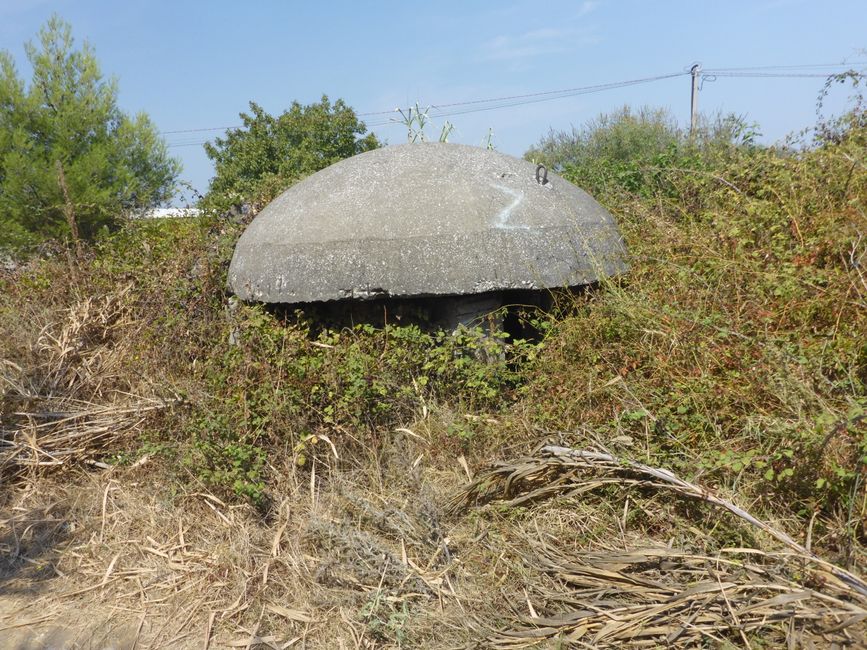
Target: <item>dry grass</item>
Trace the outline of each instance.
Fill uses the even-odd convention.
[[[250,506],[229,504],[193,486],[176,494],[151,479],[161,471],[149,461],[134,468],[114,469],[97,475],[73,472],[62,482],[45,477],[23,483],[7,497],[0,520],[0,639],[8,647],[40,634],[89,647],[108,641],[125,648],[240,648],[518,647],[557,644],[578,647],[685,647],[726,642],[745,647],[761,642],[801,647],[856,646],[864,641],[867,600],[835,575],[836,568],[799,553],[757,548],[730,548],[702,553],[704,539],[689,532],[694,548],[658,543],[645,527],[625,531],[626,513],[612,498],[591,499],[605,475],[584,476],[585,493],[574,465],[569,480],[559,480],[539,462],[531,474],[528,459],[484,473],[457,496],[451,487],[467,477],[458,463],[447,472],[413,461],[428,450],[416,438],[397,436],[391,453],[375,462],[378,471],[347,473],[323,465],[304,477],[285,464],[275,517],[264,521]],[[657,519],[672,518],[655,500],[655,491],[669,487],[647,481],[626,502],[627,508],[652,512]],[[464,503],[483,486],[489,496],[535,497],[519,506],[492,500],[459,516],[446,514],[449,503]],[[516,471],[521,474],[504,494],[503,485]]]
[[[137,431],[150,412],[169,407],[173,402],[160,399],[130,396],[128,400],[110,405],[85,404],[74,410],[46,412],[15,412],[11,415],[21,419],[21,424],[4,428],[2,432],[3,438],[0,444],[0,469],[7,480],[28,469],[84,462],[107,468],[106,464],[92,459],[114,448],[118,440]]]
[[[601,451],[548,447],[480,474],[465,491],[454,491],[474,473],[458,446],[441,446],[455,420],[483,420],[500,429],[535,431],[531,423],[460,414],[423,402],[416,422],[376,435],[378,441],[351,459],[335,460],[330,447],[300,468],[290,445],[269,455],[271,507],[265,512],[215,496],[196,476],[148,454],[125,468],[100,461],[152,425],[152,417],[181,401],[129,369],[137,323],[127,308],[127,288],[106,296],[76,301],[53,321],[37,324],[22,356],[3,365],[4,405],[0,464],[7,487],[0,511],[0,642],[10,648],[41,643],[58,646],[148,648],[254,648],[511,647],[552,644],[594,647],[633,645],[689,647],[704,643],[789,643],[792,648],[864,642],[865,584],[853,573],[822,560],[780,528],[771,526],[727,500],[668,472]],[[761,532],[749,547],[722,548],[698,513],[673,507],[660,493],[724,508]],[[628,512],[642,512],[640,523],[631,522]]]
[[[446,481],[421,461],[429,452],[429,443],[412,432],[395,433],[390,449],[370,450],[375,456],[355,464],[365,470],[338,470],[314,458],[300,471],[292,452],[270,459],[273,506],[266,517],[250,506],[225,502],[189,473],[185,486],[174,482],[164,459],[146,455],[127,467],[111,466],[102,461],[152,425],[153,416],[181,402],[176,396],[165,398],[130,365],[137,353],[135,338],[141,325],[131,316],[129,286],[101,297],[78,300],[61,312],[43,311],[44,322],[33,322],[18,332],[17,360],[5,359],[2,367],[3,403],[0,437],[0,469],[6,489],[0,508],[0,644],[5,647],[40,645],[144,648],[273,647],[379,647],[390,642],[439,637],[442,623],[467,632],[459,620],[462,610],[450,576],[456,566],[438,517]]]
[[[455,578],[460,569],[447,538],[452,532],[441,527],[438,502],[465,471],[460,467],[445,474],[414,460],[427,454],[426,444],[410,436],[397,433],[391,453],[370,463],[376,472],[339,472],[315,461],[311,472],[300,473],[289,457],[273,471],[284,478],[273,492],[279,502],[271,519],[264,519],[251,506],[226,503],[193,480],[187,490],[163,481],[165,469],[154,459],[93,474],[70,467],[25,475],[5,495],[0,515],[0,645],[4,647],[27,647],[47,640],[61,647],[101,647],[108,642],[122,648],[368,648],[398,645],[417,647],[437,645],[443,638],[443,626],[451,626],[450,638],[469,640],[474,628],[463,621],[462,598],[483,596]]]
[[[249,506],[228,504],[206,491],[172,493],[151,481],[154,469],[149,462],[132,469],[111,470],[100,475],[71,474],[71,485],[41,477],[8,494],[0,519],[0,619],[0,646],[66,627],[79,636],[100,638],[109,619],[115,627],[113,642],[125,648],[279,647],[366,648],[391,646],[396,640],[408,647],[423,647],[442,639],[442,625],[454,627],[453,640],[469,639],[472,628],[460,620],[464,610],[461,601],[473,592],[456,581],[457,562],[433,501],[456,476],[445,476],[422,465],[385,467],[390,487],[384,490],[372,476],[348,476],[323,466],[300,481],[289,465],[278,468],[291,478],[279,487],[281,503],[273,520],[265,521]]]
[[[179,399],[157,397],[145,381],[130,373],[126,364],[135,333],[125,303],[130,285],[99,299],[91,297],[78,301],[63,313],[59,322],[50,322],[32,330],[38,331],[28,350],[29,363],[25,367],[5,359],[0,368],[0,384],[4,389],[0,425],[0,476],[9,481],[29,469],[87,462],[117,447],[120,440],[138,433],[149,414],[179,403]],[[151,392],[150,397],[133,393],[143,389]]]

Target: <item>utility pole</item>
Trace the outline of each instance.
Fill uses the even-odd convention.
[[[698,105],[699,83],[701,72],[701,64],[697,63],[692,66],[690,70],[692,80],[691,89],[691,99],[690,110],[691,114],[690,129],[690,136],[694,135],[698,125]]]

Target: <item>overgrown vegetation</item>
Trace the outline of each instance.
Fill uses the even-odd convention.
[[[632,195],[648,199],[662,194],[677,201],[680,189],[671,186],[677,179],[671,175],[682,174],[701,175],[724,169],[729,162],[756,147],[756,140],[760,135],[757,125],[750,124],[742,117],[730,114],[703,118],[694,134],[683,130],[668,109],[645,107],[634,110],[628,106],[609,114],[604,114],[569,132],[550,132],[524,155],[527,159],[547,165],[595,196],[617,195],[622,200]]]
[[[0,278],[0,372],[3,379],[0,462],[4,478],[66,468],[71,476],[77,458],[109,467],[108,482],[95,490],[91,515],[75,500],[67,516],[94,539],[104,540],[125,519],[113,505],[116,477],[146,477],[150,514],[135,525],[145,552],[107,543],[92,573],[99,592],[139,600],[139,575],[203,576],[215,601],[207,628],[257,638],[311,637],[323,648],[351,640],[358,647],[434,647],[481,639],[500,648],[520,643],[589,644],[609,648],[639,637],[678,648],[705,642],[774,647],[788,641],[862,643],[864,600],[828,561],[858,575],[865,568],[867,423],[867,135],[862,104],[789,146],[760,147],[743,121],[725,120],[691,139],[659,111],[623,111],[529,151],[587,189],[616,215],[631,256],[631,271],[579,296],[560,297],[553,314],[536,314],[539,342],[512,341],[469,330],[454,336],[401,325],[314,330],[302,312],[288,315],[230,301],[225,289],[225,267],[241,226],[215,213],[200,220],[128,224],[78,259],[42,259]],[[602,468],[528,455],[543,440],[565,446],[614,450]],[[768,524],[757,529],[706,507],[705,495],[739,504]],[[634,470],[672,471],[690,484],[687,503]],[[520,459],[481,473],[458,514],[446,507],[462,480],[502,457]],[[780,554],[773,528],[826,559]],[[602,599],[623,625],[613,627],[599,612],[583,621],[585,597]],[[32,521],[45,521],[54,504],[33,508]],[[61,571],[84,561],[56,559]],[[101,432],[89,448],[85,433]]]
[[[554,136],[552,152],[567,178],[580,183],[615,211],[633,255],[634,267],[629,276],[590,296],[577,317],[559,321],[546,368],[527,389],[544,405],[534,413],[554,427],[569,429],[584,425],[611,436],[628,435],[654,463],[702,472],[706,480],[728,485],[804,518],[817,510],[836,517],[849,539],[864,539],[865,503],[863,476],[867,442],[865,382],[867,378],[867,283],[863,266],[867,258],[863,112],[859,107],[832,126],[820,125],[814,145],[800,149],[755,146],[736,120],[723,120],[723,126],[691,139],[660,113],[641,112],[637,118],[628,109],[599,120],[575,139]],[[569,389],[581,384],[578,396]]]

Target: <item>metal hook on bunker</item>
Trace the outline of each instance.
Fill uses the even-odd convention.
[[[537,183],[541,185],[547,185],[548,181],[547,177],[548,171],[547,167],[543,164],[539,163],[536,168],[535,177]]]

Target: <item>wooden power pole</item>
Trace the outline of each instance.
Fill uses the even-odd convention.
[[[690,69],[692,85],[691,86],[691,98],[690,111],[691,115],[690,128],[690,135],[693,136],[698,126],[698,106],[699,84],[701,72],[701,64],[696,63]]]

